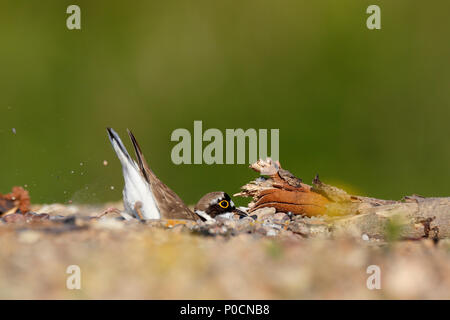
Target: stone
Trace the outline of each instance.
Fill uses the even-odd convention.
[[[273,216],[276,212],[276,209],[271,207],[265,207],[267,208],[262,208],[255,211],[251,213],[253,215],[251,216],[256,215],[258,221],[259,220],[263,220]]]
[[[225,227],[229,228],[230,229],[235,229],[237,225],[237,221],[233,220],[226,219],[222,219],[222,221],[221,221]]]
[[[282,223],[283,224],[290,220],[290,217],[286,214],[282,212],[277,212],[273,217],[274,222],[278,223]]]
[[[50,216],[49,214],[43,213],[39,214],[31,212],[28,212],[24,214],[24,216],[27,222],[33,222],[45,220],[49,220]]]
[[[10,214],[3,217],[3,221],[4,221],[7,223],[22,223],[26,222],[26,219],[24,215],[23,214],[13,213],[15,214]]]
[[[260,234],[265,235],[267,234],[267,230],[263,227],[260,227],[256,229],[255,232],[256,233]]]
[[[289,223],[288,230],[289,230],[295,233],[300,234],[306,236],[310,234],[310,231],[306,224],[302,222],[296,221]]]

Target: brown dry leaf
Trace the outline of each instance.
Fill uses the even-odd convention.
[[[249,213],[261,208],[268,207],[273,207],[279,212],[289,212],[296,214],[309,216],[324,215],[327,211],[327,205],[331,202],[328,198],[312,190],[311,186],[305,184],[298,178],[288,171],[282,168],[278,161],[274,162],[269,157],[265,160],[261,159],[250,165],[250,168],[269,178],[265,179],[257,179],[242,187],[242,191],[234,196],[252,197],[253,201],[249,203]]]
[[[30,197],[28,191],[18,186],[12,187],[12,192],[4,195],[0,194],[0,216],[7,212],[12,213],[16,212],[15,209],[14,212],[10,212],[16,207],[21,213],[25,213],[30,211]]]

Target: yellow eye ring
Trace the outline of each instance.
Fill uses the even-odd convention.
[[[219,205],[220,207],[225,209],[228,208],[229,204],[230,203],[226,200],[223,200],[219,202]]]

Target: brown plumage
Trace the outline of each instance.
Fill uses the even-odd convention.
[[[130,130],[127,130],[135,151],[138,165],[142,175],[149,184],[153,193],[154,197],[162,218],[165,219],[183,219],[196,220],[200,218],[188,208],[178,195],[158,178],[155,175],[148,165],[137,141],[133,134]]]

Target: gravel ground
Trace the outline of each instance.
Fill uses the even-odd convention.
[[[108,207],[121,205],[91,206],[54,204],[33,206],[32,211],[40,215],[2,217],[0,224],[0,299],[7,299],[243,299],[418,299],[450,298],[450,240],[442,240],[435,244],[432,240],[383,242],[360,237],[331,239],[302,233],[297,227],[297,222],[303,218],[290,216],[267,209],[256,212],[256,219],[247,218],[233,221],[220,221],[208,224],[183,221],[122,221],[116,213],[93,219]],[[70,265],[79,266],[81,273],[81,289],[68,290],[66,282],[69,276],[67,270]],[[366,283],[371,274],[366,273],[370,265],[379,266],[381,273],[381,288],[369,290]],[[324,224],[320,219],[311,219],[310,224]]]

